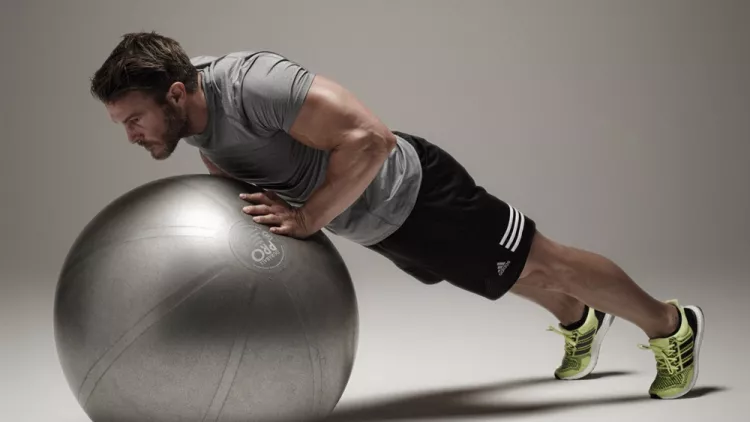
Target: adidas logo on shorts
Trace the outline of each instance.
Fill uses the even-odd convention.
[[[510,262],[508,261],[497,262],[497,267],[498,275],[500,276],[504,275],[503,274],[510,264]]]

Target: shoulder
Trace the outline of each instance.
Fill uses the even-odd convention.
[[[288,130],[302,105],[311,86],[315,74],[301,64],[278,52],[266,50],[232,52],[220,57],[208,56],[196,56],[190,60],[204,75],[207,89],[217,96],[213,99],[224,111],[225,116],[250,125],[258,133],[269,135],[279,130]]]
[[[302,67],[299,63],[280,53],[268,50],[259,50],[257,51],[249,50],[247,51],[238,51],[219,56],[204,55],[194,56],[190,58],[191,64],[200,70],[206,69],[210,69],[215,72],[221,72],[225,74],[233,73],[243,75],[250,71],[258,69],[270,71],[275,71],[278,66],[297,66]]]
[[[221,56],[196,56],[191,58],[191,62],[217,90],[231,96],[247,97],[248,93],[277,95],[290,90],[294,91],[307,88],[311,79],[315,76],[313,72],[303,65],[278,52],[266,50],[258,51],[242,51],[234,52]]]

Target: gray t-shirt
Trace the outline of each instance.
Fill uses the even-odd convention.
[[[191,59],[203,77],[202,86],[205,92],[209,114],[208,128],[202,134],[185,138],[187,143],[198,148],[215,165],[233,177],[267,190],[273,191],[294,206],[301,206],[324,180],[330,153],[304,145],[290,136],[288,132],[298,113],[315,75],[300,65],[276,53],[247,51],[233,53],[220,57],[199,56]],[[397,144],[373,181],[357,201],[325,227],[329,231],[361,245],[372,245],[392,234],[405,220],[413,208],[420,187],[422,175],[419,158],[412,145],[397,136]]]

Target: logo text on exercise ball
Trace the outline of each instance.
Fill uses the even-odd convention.
[[[261,232],[262,241],[257,244],[255,249],[252,250],[251,255],[252,259],[259,265],[266,266],[277,258],[281,256],[281,251],[274,243],[271,234],[266,232]]]
[[[245,266],[251,269],[271,270],[279,266],[284,261],[284,248],[280,241],[279,237],[274,235],[258,226],[251,224],[237,224],[231,230],[229,239],[231,248],[236,258]]]

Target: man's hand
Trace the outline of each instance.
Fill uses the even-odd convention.
[[[249,202],[257,203],[254,205],[249,205],[243,208],[243,212],[253,216],[254,221],[261,224],[269,225],[272,233],[289,236],[300,239],[306,238],[317,232],[321,228],[313,227],[307,222],[303,210],[294,208],[276,194],[270,191],[248,194],[244,193],[240,195],[240,198]]]

